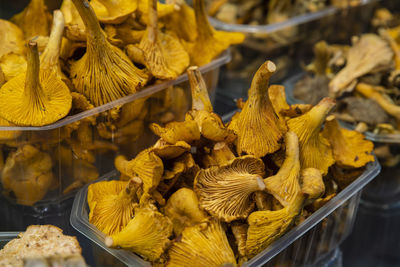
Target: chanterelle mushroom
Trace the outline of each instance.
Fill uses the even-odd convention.
[[[172,233],[172,223],[167,217],[157,211],[156,207],[144,207],[142,208],[136,208],[134,218],[117,234],[107,237],[105,240],[106,245],[110,247],[119,247],[127,249],[140,255],[146,260],[155,261],[159,259],[171,241],[168,239]]]
[[[243,42],[245,36],[241,33],[237,33],[218,31],[216,30],[209,24],[206,11],[205,12],[204,0],[194,0],[193,4],[195,12],[197,32],[197,37],[193,45],[189,45],[190,50],[189,53],[191,57],[191,64],[194,65],[201,66],[208,63],[229,47],[232,44],[237,44]]]
[[[369,162],[374,161],[374,156],[370,153],[372,153],[374,147],[372,142],[364,139],[364,135],[358,132],[350,130],[345,129],[340,127],[338,122],[333,115],[327,117],[322,135],[327,139],[328,139],[332,147],[334,157],[337,164],[342,167],[346,167],[359,168],[365,165]]]
[[[194,265],[199,267],[222,266],[237,266],[234,254],[230,246],[225,233],[220,223],[216,220],[212,220],[205,225],[201,224],[185,228],[182,234],[182,238],[178,241],[173,243],[172,247],[168,251],[169,260],[166,266],[168,267],[179,266],[192,266]]]
[[[104,181],[92,184],[88,187],[88,203],[90,211],[89,216],[89,222],[96,226],[100,230],[107,235],[111,235],[119,233],[128,223],[132,218],[134,214],[134,209],[138,204],[138,200],[136,194],[137,189],[141,184],[141,180],[136,177],[128,181]]]
[[[332,149],[327,139],[324,138],[320,132],[323,123],[326,117],[335,105],[335,101],[330,98],[324,98],[319,104],[315,106],[309,111],[303,115],[288,120],[287,123],[289,129],[298,135],[300,147],[300,160],[302,168],[315,168],[320,170],[323,175],[327,174],[329,166],[335,163],[332,153]]]
[[[229,126],[237,135],[237,152],[240,154],[246,153],[251,154],[257,157],[262,157],[269,153],[272,153],[276,151],[281,147],[279,142],[286,130],[285,122],[280,119],[276,113],[272,105],[268,95],[268,87],[269,77],[276,71],[276,66],[270,61],[266,61],[258,70],[253,78],[251,86],[249,90],[249,99],[246,101],[242,110],[239,114],[235,114]]]
[[[63,0],[62,4],[60,8],[60,9],[63,14],[65,21],[65,34],[67,38],[73,41],[85,41],[86,37],[85,26],[80,16],[78,11],[75,7],[72,1],[73,0]]]
[[[189,113],[195,120],[199,128],[201,135],[208,139],[216,142],[225,141],[233,141],[235,137],[232,130],[227,129],[219,116],[213,112],[213,108],[210,100],[205,82],[197,66],[191,66],[187,71],[190,83],[192,95],[192,109]]]
[[[137,1],[125,0],[92,0],[90,3],[94,10],[100,22],[104,23],[113,24],[120,24],[125,21],[128,17],[130,15],[136,10],[137,6]]]
[[[157,9],[157,0],[148,0],[149,5],[148,10],[149,21],[144,35],[138,47],[143,51],[144,63],[145,65],[155,77],[162,79],[173,79],[180,75],[185,70],[189,64],[189,56],[177,38],[170,34],[161,32],[158,28]]]
[[[24,205],[33,205],[44,197],[51,186],[53,181],[52,164],[51,158],[49,154],[42,152],[35,147],[30,145],[26,145],[17,149],[17,151],[9,154],[2,172],[2,184],[5,191],[13,192],[17,199],[17,203]]]
[[[0,58],[4,55],[5,55],[12,52],[18,54],[22,54],[24,51],[24,38],[23,33],[19,27],[12,23],[6,20],[0,19],[0,43],[2,44],[0,47]]]
[[[66,116],[70,110],[72,101],[69,89],[61,79],[51,72],[40,69],[39,56],[37,46],[35,42],[29,42],[28,59],[27,71],[15,77],[2,86],[0,90],[0,116],[9,121],[17,125],[30,126],[41,126],[52,123]]]
[[[73,0],[74,3],[85,25],[87,34],[87,47],[86,52],[82,58],[72,63],[71,66],[70,76],[74,85],[78,91],[85,95],[95,106],[98,106],[136,92],[135,90],[147,83],[148,75],[134,66],[127,56],[118,48],[110,44],[107,40],[94,13],[87,0]]]
[[[352,91],[355,85],[356,79],[366,74],[371,72],[390,68],[392,64],[393,52],[388,43],[378,36],[374,34],[365,34],[349,49],[346,66],[333,78],[329,84],[330,95],[333,96],[341,95],[345,92]]]
[[[245,219],[255,206],[250,196],[257,191],[264,190],[265,186],[262,178],[264,174],[264,165],[262,161],[252,156],[242,156],[244,157],[234,159],[228,164],[219,167],[215,166],[207,169],[200,170],[196,176],[195,181],[194,189],[199,198],[199,206],[211,214],[216,217],[227,222],[238,219]]]
[[[28,39],[38,35],[44,36],[48,36],[50,31],[51,19],[51,15],[48,11],[46,6],[43,0],[31,0],[27,7],[20,13],[12,17],[11,21],[18,25],[23,31],[25,35],[25,39]]]
[[[181,188],[174,193],[168,200],[166,205],[164,208],[165,215],[169,217],[173,224],[174,232],[177,237],[181,234],[185,227],[193,226],[202,222],[207,219],[207,215],[204,211],[200,210],[199,206],[198,199],[194,191],[188,188]]]

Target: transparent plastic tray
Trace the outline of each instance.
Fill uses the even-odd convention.
[[[20,232],[0,232],[0,249],[2,249],[7,243],[13,239],[17,238],[19,233]]]
[[[94,180],[106,173],[114,169],[114,159],[116,154],[123,154],[129,157],[133,157],[144,148],[154,143],[155,137],[148,128],[148,124],[154,122],[162,124],[174,120],[182,120],[184,115],[191,105],[191,94],[187,75],[183,74],[176,79],[149,86],[136,93],[106,104],[65,118],[52,124],[41,127],[0,127],[0,134],[11,130],[14,137],[4,142],[0,141],[0,189],[5,197],[13,203],[38,207],[44,212],[48,210],[48,206],[57,205],[62,201],[73,196],[76,191],[85,184]],[[47,192],[44,196],[33,193],[29,196],[29,201],[21,201],[28,193],[31,185],[13,185],[12,179],[7,180],[1,176],[2,165],[15,151],[19,151],[24,156],[24,145],[31,145],[37,150],[46,154],[51,157],[51,168],[47,168],[46,172],[49,176],[40,192]],[[230,50],[226,50],[216,59],[200,68],[205,80],[212,101],[215,97],[215,90],[218,80],[220,67],[231,60]],[[25,163],[18,166],[22,177],[29,179],[25,171]],[[123,111],[133,110],[139,106],[138,112],[134,115],[127,112],[125,118],[121,115]],[[115,117],[117,113],[119,117]]]
[[[260,266],[265,264],[272,266],[277,266],[282,263],[287,264],[283,266],[312,266],[325,257],[329,253],[336,249],[340,243],[348,236],[352,229],[361,191],[380,171],[380,164],[376,161],[367,165],[365,172],[358,178],[344,189],[335,197],[305,220],[304,222],[292,229],[262,252],[243,265],[244,266]],[[89,212],[87,201],[87,196],[88,184],[76,194],[71,213],[70,221],[72,226],[78,231],[124,263],[129,266],[151,266],[150,263],[145,261],[133,253],[125,250],[108,248],[104,243],[105,235],[89,222],[88,216]],[[103,176],[102,180],[116,179],[117,172],[113,172]]]

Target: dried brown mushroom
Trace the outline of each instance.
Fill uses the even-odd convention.
[[[197,174],[195,180],[194,189],[198,196],[200,207],[219,219],[228,222],[239,219],[245,219],[254,208],[254,204],[251,197],[254,192],[264,190],[265,186],[263,181],[264,169],[264,165],[262,161],[252,156],[245,156],[235,159],[228,164],[218,167],[213,167],[206,169],[201,169]]]
[[[99,106],[122,97],[133,93],[147,82],[148,75],[134,66],[127,56],[118,48],[110,44],[107,40],[94,13],[87,0],[73,0],[73,1],[85,25],[87,34],[87,47],[86,52],[83,57],[71,64],[70,76],[73,83],[77,90],[86,96],[95,106]]]
[[[0,116],[9,121],[17,125],[34,126],[41,126],[52,123],[66,116],[70,110],[72,101],[69,89],[61,79],[54,74],[40,68],[39,56],[37,46],[35,42],[29,42],[28,59],[27,71],[13,78],[1,87],[0,94],[0,104],[2,108],[0,111]]]
[[[244,105],[243,109],[239,114],[235,114],[228,127],[233,130],[237,136],[236,147],[239,154],[247,153],[259,157],[265,156],[267,154],[277,151],[280,147],[280,141],[286,129],[286,125],[277,115],[272,105],[268,95],[268,85],[269,77],[276,71],[276,66],[270,61],[266,61],[258,70],[253,79],[249,93],[249,98]]]
[[[331,96],[336,96],[341,95],[345,92],[353,91],[357,78],[358,78],[368,73],[385,70],[386,69],[391,68],[392,64],[393,53],[388,43],[378,36],[374,34],[365,34],[351,47],[348,53],[346,66],[329,82],[329,91]]]
[[[26,39],[28,39],[38,35],[44,36],[48,36],[50,31],[51,19],[51,15],[48,11],[44,0],[31,0],[25,9],[20,13],[12,17],[10,20],[20,27],[23,31]]]
[[[308,112],[298,117],[289,119],[287,122],[289,130],[295,132],[299,139],[300,149],[300,160],[302,168],[315,168],[320,170],[323,175],[327,174],[329,166],[335,163],[332,153],[332,149],[327,139],[324,138],[320,132],[322,124],[323,124],[326,117],[335,105],[335,101],[330,98],[324,98]]]
[[[190,266],[194,264],[199,267],[222,266],[237,266],[234,254],[229,244],[228,240],[220,222],[216,220],[212,220],[207,223],[185,228],[179,241],[173,243],[168,252],[169,260],[166,265],[167,267],[178,266]]]

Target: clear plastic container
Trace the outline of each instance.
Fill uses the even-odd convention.
[[[247,90],[250,86],[251,79],[260,65],[267,59],[273,61],[277,67],[277,71],[271,78],[271,83],[278,83],[300,71],[305,58],[312,58],[313,53],[312,49],[314,44],[321,40],[325,40],[329,43],[347,43],[353,35],[357,35],[368,30],[371,19],[376,8],[391,0],[366,0],[360,2],[360,5],[344,8],[328,7],[322,10],[293,17],[283,22],[266,25],[249,25],[227,24],[210,17],[210,20],[216,28],[224,31],[241,32],[246,33],[246,39],[243,43],[232,48],[232,61],[223,69],[217,93],[217,113],[222,114],[236,109],[233,99],[247,98]]]
[[[7,243],[13,239],[17,238],[19,233],[20,232],[0,232],[0,249],[2,249]]]
[[[0,189],[5,197],[18,204],[37,207],[36,212],[46,212],[51,205],[58,205],[63,200],[72,196],[83,185],[96,179],[106,173],[114,169],[114,159],[116,154],[124,154],[128,157],[133,157],[144,148],[154,143],[155,137],[148,128],[148,124],[154,122],[163,124],[173,120],[182,120],[191,105],[191,94],[187,75],[183,74],[176,79],[149,86],[136,93],[106,104],[65,118],[53,124],[40,127],[0,127],[0,171],[1,181]],[[211,63],[200,67],[206,82],[212,101],[215,97],[215,90],[218,80],[220,67],[230,61],[231,57],[228,49]],[[1,141],[1,135],[9,132],[12,136],[6,141]],[[13,167],[11,172],[5,172],[3,168],[3,163]],[[40,172],[36,171],[33,162],[45,167]],[[12,158],[18,163],[12,165]],[[20,176],[25,178],[16,182]],[[36,188],[38,192],[33,192],[32,188]],[[40,184],[36,181],[41,178]]]
[[[339,194],[309,217],[302,223],[291,230],[272,244],[269,247],[246,263],[242,266],[260,266],[267,264],[266,266],[281,266],[280,264],[287,264],[282,266],[311,266],[321,260],[338,247],[341,242],[348,236],[351,231],[359,202],[361,191],[380,171],[380,164],[376,161],[373,163],[368,164],[364,173],[352,183],[342,190]],[[72,226],[78,231],[124,263],[129,266],[150,266],[150,263],[145,261],[133,253],[125,250],[108,248],[104,243],[105,235],[89,222],[88,216],[89,212],[87,201],[87,196],[88,184],[76,194],[71,213],[70,221]],[[117,175],[116,171],[103,176],[102,180],[106,180],[115,179]]]

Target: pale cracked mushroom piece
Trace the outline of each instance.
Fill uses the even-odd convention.
[[[218,219],[228,222],[239,219],[245,219],[254,208],[254,203],[251,197],[255,191],[261,191],[265,189],[265,185],[263,181],[264,169],[264,163],[259,159],[252,156],[245,156],[235,159],[223,166],[216,166],[206,169],[201,169],[197,174],[195,180],[194,189],[199,198],[199,206]]]
[[[89,222],[97,227],[101,231],[107,235],[111,235],[119,233],[128,223],[134,215],[134,208],[138,206],[139,199],[137,197],[136,192],[143,182],[137,176],[127,181],[103,181],[92,184],[88,187],[88,203],[90,211],[89,216]],[[102,197],[95,196],[99,194]]]
[[[106,237],[105,244],[110,247],[118,247],[126,249],[138,254],[146,260],[154,262],[160,259],[161,256],[170,243],[169,237],[172,235],[172,224],[169,218],[158,212],[155,207],[149,206],[151,207],[146,207],[136,208],[134,218],[130,220],[126,227],[122,229],[119,233]]]
[[[44,0],[31,0],[25,9],[21,12],[12,17],[10,20],[20,27],[24,33],[25,39],[29,39],[35,36],[48,36],[50,32],[51,19],[51,15],[48,10]]]
[[[180,266],[192,266],[194,265],[199,267],[222,266],[237,266],[236,260],[233,252],[230,246],[224,230],[220,222],[216,220],[212,219],[209,222],[185,228],[179,241],[174,242],[168,252],[169,260],[166,265],[167,267]]]
[[[280,141],[286,131],[286,126],[285,121],[280,118],[275,111],[268,94],[268,84],[270,76],[275,72],[276,68],[275,64],[270,61],[266,61],[257,71],[252,81],[251,87],[248,92],[249,96],[240,113],[235,114],[228,127],[234,131],[237,135],[236,148],[239,155],[246,153],[258,157],[262,157],[278,150],[281,146]]]
[[[41,126],[53,123],[67,115],[71,109],[72,99],[69,89],[61,79],[54,74],[40,68],[39,56],[37,46],[35,42],[29,42],[28,59],[27,71],[15,77],[2,86],[0,90],[0,116],[8,121],[20,126]]]
[[[75,7],[72,1],[73,0],[63,0],[62,4],[60,8],[61,12],[62,12],[65,20],[65,35],[68,39],[69,42],[76,41],[86,41],[86,32],[84,23],[81,18],[78,11]]]
[[[308,112],[298,117],[289,119],[287,123],[289,130],[295,132],[299,139],[301,168],[315,168],[320,170],[323,175],[328,174],[328,168],[335,163],[331,146],[328,140],[321,133],[321,127],[329,113],[335,105],[335,101],[330,98],[324,98]]]
[[[94,12],[87,0],[72,0],[79,13],[85,25],[87,34],[87,47],[86,52],[83,57],[71,64],[70,76],[72,81],[78,92],[83,93],[94,106],[99,106],[136,92],[136,90],[143,86],[147,81],[149,77],[143,70],[136,68],[127,56],[118,48],[107,41]]]
[[[337,165],[346,168],[359,168],[365,166],[369,162],[374,161],[374,157],[372,154],[374,146],[372,142],[365,139],[364,135],[356,131],[345,129],[340,127],[338,122],[335,117],[332,115],[327,117],[324,128],[322,132],[323,136],[328,139],[332,147],[334,157]]]
[[[148,0],[148,22],[145,33],[142,38],[138,46],[138,47],[143,53],[144,64],[154,76],[160,79],[174,79],[184,72],[189,65],[189,56],[181,44],[178,38],[168,33],[164,33],[158,28],[157,5],[158,0]]]

